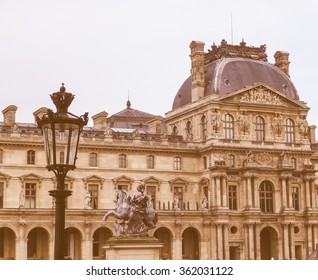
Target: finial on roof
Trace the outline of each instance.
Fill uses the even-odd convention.
[[[62,86],[60,88],[60,92],[65,92],[66,90],[65,86],[64,88],[64,83],[62,83]]]
[[[131,103],[129,99],[128,100],[126,104],[128,109],[131,107]]]

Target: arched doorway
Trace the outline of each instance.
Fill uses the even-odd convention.
[[[171,247],[172,239],[172,235],[169,229],[162,227],[163,228],[159,228],[155,231],[154,236],[155,237],[162,243],[164,244],[162,248],[160,250],[160,258],[163,259],[172,259],[172,252]]]
[[[64,254],[66,258],[74,260],[80,260],[81,258],[81,244],[82,236],[79,230],[75,228],[71,227],[66,229],[65,230],[65,252]]]
[[[265,227],[260,233],[261,256],[262,261],[263,260],[270,260],[271,258],[278,259],[279,259],[278,239],[278,235],[276,231],[271,227]]]
[[[93,259],[105,259],[105,252],[103,248],[103,247],[108,239],[113,235],[110,229],[106,228],[100,228],[96,230],[93,235]]]
[[[49,234],[46,229],[38,227],[36,227],[31,230],[28,235],[27,248],[27,257],[28,259],[41,260],[48,260],[49,258]]]
[[[5,227],[1,227],[3,228],[0,228],[0,259],[15,259],[15,244],[16,236],[13,230],[9,228]]]
[[[197,230],[193,228],[188,228],[183,232],[182,237],[182,253],[183,259],[197,260],[200,258],[199,251],[199,238]]]

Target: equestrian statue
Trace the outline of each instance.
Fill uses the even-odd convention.
[[[115,237],[132,236],[137,236],[144,237],[148,236],[148,230],[155,228],[158,220],[157,214],[153,208],[151,196],[144,194],[145,188],[144,183],[140,183],[137,188],[138,193],[136,195],[130,196],[126,190],[119,188],[116,191],[116,195],[114,201],[117,205],[117,209],[108,211],[101,220],[106,221],[110,215],[120,220],[119,224],[116,220],[115,224],[116,232]]]

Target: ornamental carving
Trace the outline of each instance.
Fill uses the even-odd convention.
[[[269,154],[265,152],[256,153],[256,152],[249,150],[246,153],[246,157],[244,161],[244,166],[259,166],[257,165],[266,166],[270,166],[272,165],[273,157]]]
[[[244,102],[247,103],[258,103],[262,104],[279,105],[283,105],[281,99],[279,95],[273,92],[263,88],[254,88],[252,89],[247,91],[242,94],[239,101],[242,103]]]

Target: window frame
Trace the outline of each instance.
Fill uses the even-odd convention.
[[[234,137],[234,117],[230,114],[228,113],[224,115],[224,121],[223,119],[224,127],[224,137],[227,139],[233,139]]]
[[[97,153],[93,152],[92,151],[89,155],[89,167],[97,167],[98,156]]]
[[[265,121],[263,117],[259,116],[258,115],[255,119],[255,131],[256,141],[265,141]]]
[[[26,182],[24,185],[24,196],[25,194],[24,208],[32,209],[37,208],[36,205],[37,199],[37,183],[33,182]]]
[[[236,185],[231,184],[229,185],[228,186],[228,206],[230,210],[238,210],[238,186]]]
[[[125,154],[119,154],[119,159],[118,157],[119,161],[119,168],[127,168],[127,155]]]
[[[35,151],[33,150],[28,150],[27,153],[27,164],[35,164]]]
[[[173,162],[173,166],[174,170],[181,170],[182,168],[182,161],[180,156],[175,156]]]
[[[155,165],[155,157],[152,155],[147,155],[146,161],[147,163],[147,169],[154,169]]]
[[[290,143],[294,143],[295,141],[295,123],[291,118],[287,118],[285,122],[285,130],[286,138],[286,142]]]
[[[259,192],[260,208],[263,213],[274,213],[274,186],[270,181],[264,180],[266,181],[262,181],[259,188]]]

